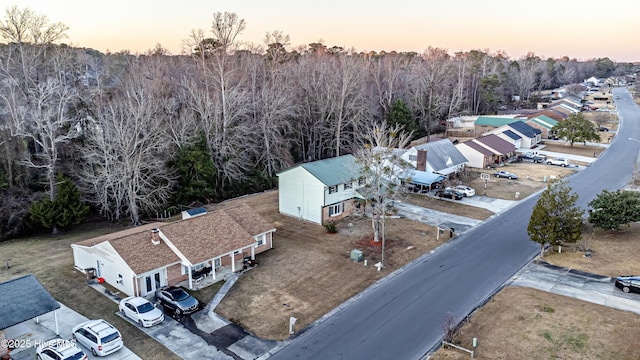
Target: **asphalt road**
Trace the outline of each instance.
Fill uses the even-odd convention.
[[[525,230],[537,198],[531,197],[500,215],[490,219],[414,262],[355,297],[330,316],[306,330],[290,343],[271,357],[275,359],[419,359],[439,345],[443,335],[444,318],[450,313],[458,321],[479,306],[534,257],[539,251],[539,245],[529,240]],[[640,111],[624,89],[615,89],[613,93],[621,99],[616,101],[619,113],[623,120],[619,133],[607,151],[590,167],[568,178],[574,191],[580,195],[578,205],[586,210],[588,202],[604,189],[615,190],[621,188],[630,178],[640,147]]]

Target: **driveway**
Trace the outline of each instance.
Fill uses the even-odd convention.
[[[543,261],[532,261],[516,274],[506,284],[510,286],[520,286],[533,288],[614,308],[640,314],[640,294],[626,294],[614,287],[614,280],[608,277],[560,267],[549,264]]]
[[[44,341],[56,338],[71,339],[71,331],[74,326],[89,319],[60,303],[61,308],[56,310],[56,314],[49,313],[39,317],[39,324],[35,320],[30,320],[14,327],[13,331],[20,333],[14,334],[7,333],[7,337],[12,338],[18,338],[23,340],[29,344],[37,344]],[[11,358],[15,360],[32,360],[36,358],[36,348],[32,347],[19,348],[15,349],[11,352]],[[137,355],[124,346],[123,348],[112,354],[107,358],[115,360],[137,360],[141,359]],[[96,359],[91,353],[89,349],[79,345],[82,350],[87,354],[89,359]],[[55,333],[56,326],[55,317],[57,317],[59,336]]]

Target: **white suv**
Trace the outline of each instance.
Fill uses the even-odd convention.
[[[569,160],[562,158],[554,158],[552,159],[548,159],[546,162],[546,164],[551,165],[557,165],[565,167],[570,165],[570,164]]]
[[[105,320],[100,319],[98,320],[90,320],[82,323],[76,326],[72,329],[72,335],[74,340],[90,349],[92,354],[95,356],[105,356],[123,348],[123,343],[121,335],[119,331]]]
[[[59,339],[55,339],[46,342],[37,347],[36,351],[37,359],[40,360],[87,360],[88,358],[86,354],[77,346],[74,343],[67,340]]]

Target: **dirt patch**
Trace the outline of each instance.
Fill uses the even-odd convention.
[[[640,224],[634,223],[629,227],[623,226],[620,231],[606,231],[598,228],[593,235],[583,235],[583,239],[576,244],[562,247],[561,254],[556,251],[544,256],[544,260],[552,264],[565,267],[612,277],[627,275],[640,275],[640,263],[634,254],[640,254]],[[585,257],[582,249],[591,248],[591,257]]]
[[[358,218],[348,218],[338,222],[338,234],[328,234],[322,226],[278,214],[278,191],[273,191],[258,195],[225,202],[225,206],[238,202],[246,202],[276,225],[277,230],[274,236],[274,249],[257,256],[258,266],[242,276],[217,308],[217,312],[262,338],[282,340],[288,338],[288,323],[290,315],[297,318],[296,329],[302,329],[378,280],[430,250],[442,244],[442,240],[437,241],[434,227],[404,219],[388,219],[386,223],[385,268],[379,273],[373,265],[381,259],[381,246],[371,245],[372,231],[370,220]],[[350,254],[353,249],[363,250],[367,264],[351,261]]]
[[[439,211],[471,218],[479,220],[485,220],[494,214],[492,211],[483,208],[475,207],[452,201],[446,201],[426,195],[418,194],[409,194],[402,200],[411,204]],[[478,193],[477,188],[475,193]]]
[[[516,287],[507,287],[470,318],[470,322],[463,325],[453,342],[472,350],[472,338],[478,338],[478,344],[473,358],[483,359],[640,359],[640,348],[637,344],[640,334],[640,315],[533,289]],[[431,359],[470,359],[469,354],[453,349],[440,349]]]

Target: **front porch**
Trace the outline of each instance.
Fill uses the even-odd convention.
[[[211,285],[219,281],[225,281],[234,273],[231,264],[226,266],[219,266],[209,273],[196,279],[192,279],[192,286],[191,290],[199,290]],[[252,266],[243,259],[235,262],[235,273],[242,273],[251,269],[258,265],[254,260]],[[176,285],[189,289],[189,280],[184,280]]]

